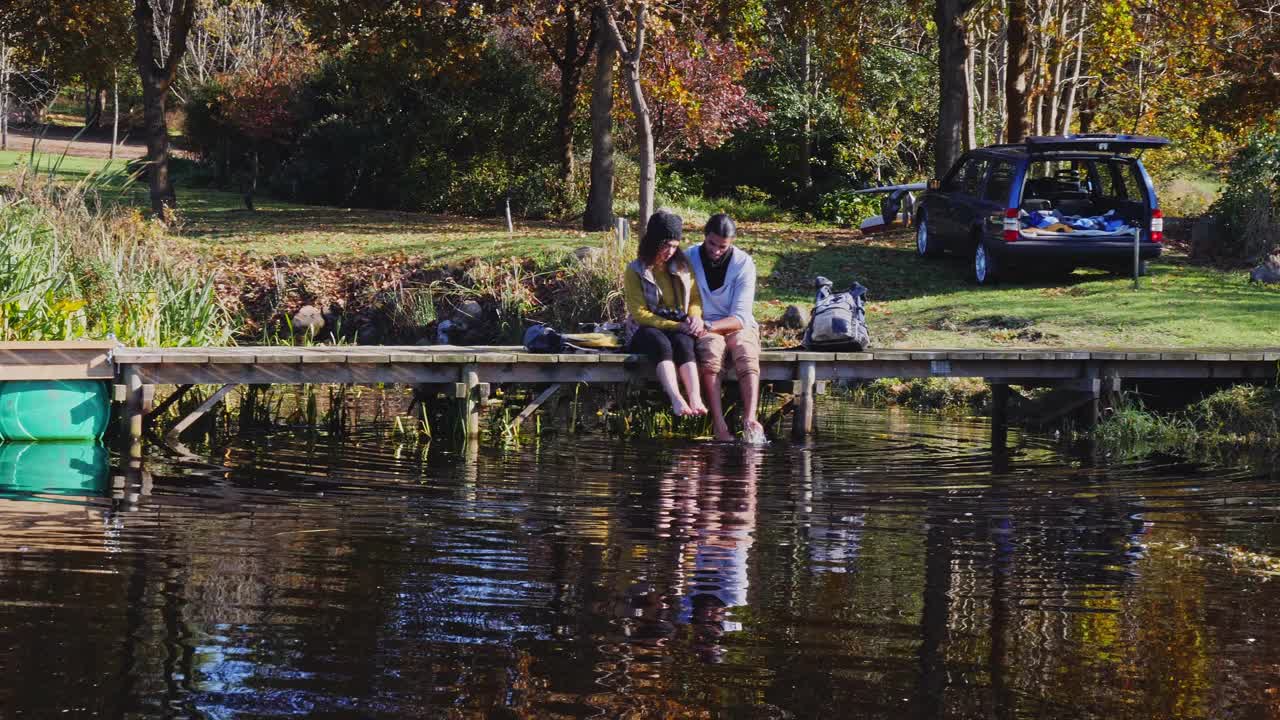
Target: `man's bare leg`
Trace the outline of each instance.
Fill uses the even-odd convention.
[[[739,379],[739,386],[742,403],[742,409],[744,433],[744,438],[750,440],[757,437],[763,439],[764,428],[757,418],[760,381],[758,374],[751,373]]]
[[[723,413],[722,388],[720,373],[700,370],[702,384],[706,394],[707,404],[712,421],[713,433],[716,440],[728,442],[734,440],[734,436],[729,429]]]

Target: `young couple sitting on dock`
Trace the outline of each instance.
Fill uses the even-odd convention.
[[[628,315],[626,326],[628,352],[647,355],[656,365],[656,375],[677,416],[711,414],[715,439],[729,442],[735,438],[724,417],[721,399],[721,377],[726,355],[731,358],[737,377],[742,402],[743,440],[754,443],[764,441],[764,430],[757,417],[760,377],[759,361],[760,345],[758,330],[752,311],[756,286],[756,267],[749,254],[733,246],[737,229],[728,214],[713,215],[705,225],[703,242],[683,251],[683,221],[678,215],[660,210],[650,217],[635,260],[628,265],[625,275],[625,296]],[[702,401],[705,387],[707,402]]]

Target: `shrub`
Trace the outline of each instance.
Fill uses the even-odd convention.
[[[818,203],[818,218],[842,225],[859,225],[862,220],[880,213],[880,203],[878,197],[871,195],[860,195],[851,190],[846,189],[829,192],[821,196]]]
[[[302,131],[291,156],[272,180],[274,190],[285,197],[311,203],[427,211],[452,211],[475,215],[500,213],[508,196],[514,213],[526,216],[548,215],[566,202],[556,174],[558,163],[554,148],[555,95],[545,86],[539,69],[497,42],[480,56],[445,74],[428,74],[390,69],[377,59],[359,55],[333,57],[305,84],[298,104]]]
[[[1266,256],[1280,244],[1280,127],[1273,126],[1257,129],[1231,161],[1226,186],[1221,196],[1210,209],[1217,229],[1213,252],[1218,258],[1253,261]]]

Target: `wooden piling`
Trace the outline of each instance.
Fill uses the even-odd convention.
[[[124,411],[121,416],[121,431],[122,451],[131,457],[141,457],[144,420],[145,415],[142,372],[135,366],[126,366],[123,373],[124,397]]]
[[[469,438],[478,437],[480,430],[480,420],[479,416],[480,402],[479,394],[480,384],[478,369],[474,364],[462,365],[460,373],[461,377],[457,394],[461,396],[458,401],[458,408],[464,435]]]
[[[800,361],[797,367],[797,376],[795,392],[795,409],[792,434],[794,439],[803,439],[808,437],[813,433],[814,423],[816,385],[816,364],[812,361]]]

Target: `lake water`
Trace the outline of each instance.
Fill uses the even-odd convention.
[[[143,487],[116,488],[101,456],[74,448],[0,457],[0,717],[252,718],[285,716],[387,718],[1260,718],[1280,715],[1280,488],[1267,471],[1204,466],[1172,459],[1121,461],[1073,454],[1038,436],[1016,437],[1008,457],[992,457],[984,424],[832,405],[822,411],[823,435],[809,445],[778,442],[759,450],[686,441],[639,441],[565,436],[469,453],[397,442],[384,432],[337,439],[304,431],[239,435],[200,450],[201,459],[152,458]]]

